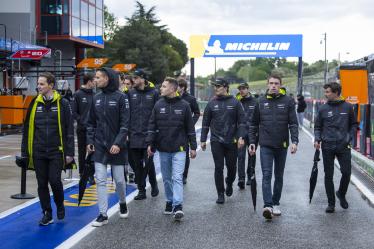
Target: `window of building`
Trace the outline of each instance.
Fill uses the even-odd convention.
[[[63,22],[62,23],[62,34],[65,35],[70,35],[70,31],[69,29],[70,25],[69,24],[70,20],[70,16],[68,15],[63,15],[62,18]]]
[[[64,0],[63,3],[63,14],[65,15],[69,15],[69,0]]]
[[[80,37],[80,20],[78,18],[72,17],[72,26],[71,24],[72,36],[78,37],[79,35]]]
[[[88,28],[88,22],[81,20],[81,36],[86,37],[84,36],[88,36],[88,31],[89,33]]]
[[[96,25],[102,27],[103,27],[103,10],[97,8],[96,11]]]
[[[103,0],[96,0],[96,6],[101,9],[103,9]]]
[[[61,15],[62,13],[62,1],[60,0],[42,0],[41,3],[41,13],[44,14],[57,14]]]
[[[96,31],[95,28],[96,30],[96,26],[92,24],[89,24],[89,33],[90,39],[95,39],[93,38],[97,35],[95,35]]]
[[[80,0],[72,0],[72,16],[74,16],[79,18],[80,16]]]
[[[96,17],[95,8],[93,5],[89,5],[89,22],[93,24],[95,24],[95,15]]]
[[[41,32],[43,33],[48,32],[48,35],[56,35],[60,34],[61,30],[61,17],[59,16],[42,16],[41,19]]]
[[[81,16],[80,16],[82,20],[88,21],[88,3],[81,1]]]

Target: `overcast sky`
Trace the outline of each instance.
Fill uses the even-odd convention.
[[[339,52],[342,61],[353,60],[374,53],[374,3],[369,0],[356,0],[352,1],[336,0],[325,1],[321,0],[207,0],[187,0],[183,1],[175,0],[145,0],[140,1],[147,9],[156,5],[156,14],[161,21],[168,26],[170,32],[183,41],[189,46],[189,36],[196,34],[221,34],[225,35],[238,34],[246,35],[267,34],[303,34],[303,60],[310,63],[324,58],[324,45],[319,43],[323,38],[323,33],[327,33],[327,60],[338,59]],[[125,24],[124,17],[129,17],[135,11],[135,0],[104,0],[110,11],[119,19],[120,23]],[[195,59],[196,74],[203,76],[214,73],[214,60],[211,58]],[[236,59],[226,58],[218,58],[217,63],[217,68],[229,68]],[[189,72],[188,64],[185,70]]]

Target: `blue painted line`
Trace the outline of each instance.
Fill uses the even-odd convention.
[[[1,248],[5,249],[26,248],[36,248],[40,249],[49,248],[54,248],[66,240],[92,221],[99,213],[97,204],[90,206],[84,206],[78,207],[66,206],[66,215],[65,219],[61,221],[57,220],[56,213],[56,209],[54,203],[52,203],[54,223],[44,227],[37,224],[42,215],[39,201],[12,214],[0,219],[0,234]],[[78,194],[78,184],[64,191],[65,193],[65,202],[77,203],[77,199],[74,199],[69,196]],[[119,201],[115,193],[108,193],[108,204],[109,208],[114,206]],[[135,191],[136,187],[132,185],[127,185],[127,195],[128,195]]]
[[[18,211],[0,219],[0,248],[4,249],[27,248],[36,248],[40,249],[56,247],[72,236],[96,218],[99,212],[97,204],[92,202],[90,206],[69,206],[77,203],[77,197],[79,189],[77,184],[64,190],[64,196],[66,212],[65,220],[59,221],[57,218],[55,205],[53,201],[53,196],[51,196],[51,201],[53,212],[54,223],[47,226],[39,226],[38,223],[42,216],[41,209],[39,201],[19,210]],[[111,191],[113,193],[108,193],[108,210],[119,202],[115,192]],[[127,196],[136,190],[136,186],[132,185],[127,185]],[[201,128],[196,129],[198,139],[201,133]],[[155,165],[157,175],[161,169]],[[87,196],[87,189],[84,198]]]

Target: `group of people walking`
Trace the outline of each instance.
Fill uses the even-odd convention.
[[[146,184],[147,177],[151,186],[151,196],[156,197],[159,193],[153,157],[158,150],[166,201],[164,214],[172,214],[175,220],[180,220],[184,217],[183,206],[183,184],[186,184],[190,160],[196,157],[197,146],[195,125],[199,118],[200,111],[195,98],[187,93],[187,81],[166,77],[159,90],[147,78],[147,74],[142,70],[136,70],[132,76],[121,77],[118,73],[109,68],[100,68],[94,75],[88,74],[84,76],[82,88],[75,93],[73,102],[69,103],[54,90],[55,80],[51,73],[42,73],[38,79],[38,96],[31,102],[25,122],[22,143],[22,156],[27,159],[28,167],[35,170],[38,183],[38,192],[43,213],[39,225],[47,225],[53,223],[48,184],[51,185],[57,209],[57,219],[64,219],[65,213],[61,172],[74,158],[74,132],[73,119],[77,120],[78,156],[81,175],[87,154],[93,153],[96,181],[90,175],[90,184],[97,184],[99,214],[92,226],[101,226],[108,223],[107,167],[111,165],[111,170],[119,200],[119,216],[127,219],[129,212],[126,202],[126,170],[125,164],[129,164],[135,174],[135,181],[139,190],[135,200],[147,199]],[[233,185],[238,173],[238,189],[244,189],[246,185],[251,185],[256,163],[256,151],[259,147],[262,173],[262,188],[264,204],[263,217],[269,221],[274,216],[281,216],[280,202],[283,185],[283,178],[288,148],[293,155],[298,149],[299,126],[294,100],[282,91],[282,80],[280,76],[273,74],[268,77],[266,94],[257,99],[250,95],[248,83],[239,84],[239,94],[235,97],[229,94],[229,83],[224,79],[219,78],[213,81],[215,95],[206,106],[203,117],[200,141],[202,150],[206,151],[209,131],[211,148],[215,167],[214,176],[217,195],[216,204],[225,204],[225,196],[230,197],[233,193]],[[345,198],[351,173],[350,154],[350,142],[357,125],[352,106],[340,98],[341,86],[335,82],[324,85],[327,103],[321,107],[318,113],[315,126],[315,149],[322,148],[325,171],[325,183],[328,200],[327,213],[334,212],[335,200],[333,180],[334,158],[338,157],[343,175],[339,189],[336,194],[343,208],[349,208]],[[223,177],[225,164],[227,168],[227,176]],[[101,90],[94,95],[94,87]],[[247,171],[245,165],[247,153],[248,158]],[[274,171],[274,185],[272,189],[272,177]]]

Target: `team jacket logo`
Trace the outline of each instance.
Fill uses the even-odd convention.
[[[183,111],[181,110],[176,110],[178,109],[174,110],[175,114],[180,115],[181,115]]]
[[[166,112],[166,108],[160,108],[160,114],[165,114]]]
[[[82,99],[82,103],[87,103],[87,101],[86,97],[83,97]]]
[[[333,116],[333,112],[331,111],[330,110],[327,114],[328,117],[332,117]]]

